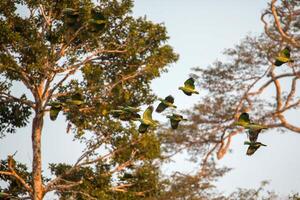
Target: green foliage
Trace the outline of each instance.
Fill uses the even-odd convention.
[[[0,137],[4,136],[5,133],[15,133],[17,128],[21,128],[26,126],[28,123],[29,117],[31,113],[30,107],[26,105],[19,101],[18,102],[14,101],[10,101],[5,99],[0,99],[1,100],[0,109]],[[27,99],[25,95],[23,95],[19,98],[22,100],[26,100]]]
[[[49,114],[51,120],[55,121],[61,112],[66,118],[69,127],[74,131],[75,137],[86,143],[86,158],[80,161],[87,163],[86,159],[95,159],[106,152],[112,153],[108,160],[93,162],[79,167],[71,173],[65,174],[72,166],[64,164],[50,164],[50,171],[56,176],[62,176],[68,182],[58,182],[63,185],[79,182],[81,183],[63,190],[56,185],[54,189],[62,199],[89,199],[87,195],[73,191],[81,191],[98,199],[133,199],[137,196],[152,196],[147,192],[157,188],[159,169],[152,163],[161,156],[160,142],[155,134],[150,132],[141,136],[137,131],[136,123],[130,122],[122,122],[109,116],[110,111],[122,105],[125,109],[129,106],[134,107],[151,104],[156,98],[150,88],[151,81],[162,73],[167,71],[167,66],[178,59],[171,46],[167,45],[168,38],[165,25],[153,23],[146,18],[135,18],[131,16],[133,1],[129,0],[116,1],[112,0],[105,0],[97,2],[89,0],[57,0],[53,1],[35,0],[5,0],[0,2],[0,75],[7,82],[15,81],[24,85],[32,98],[8,96],[10,89],[6,88],[1,91],[1,104],[0,109],[1,131],[12,132],[17,128],[26,126],[32,110],[35,115],[33,119],[42,122],[44,116]],[[116,185],[130,183],[127,194],[123,194],[113,189]],[[114,177],[123,177],[124,172],[132,174],[137,178],[128,180],[115,180]],[[21,16],[17,11],[17,7],[27,12]],[[23,190],[16,195],[22,195]],[[32,174],[27,174],[30,179]],[[41,123],[39,129],[43,128]],[[144,185],[140,185],[141,180]]]
[[[8,184],[8,187],[4,189],[0,190],[0,192],[8,193],[9,194],[14,196],[23,195],[27,194],[26,190],[20,182],[14,178],[8,177],[10,176],[0,175],[0,179],[4,181]],[[26,183],[30,184],[31,180],[31,173],[28,172],[28,168],[24,164],[16,162],[14,166],[14,170],[26,181]],[[0,163],[0,171],[8,171],[8,161],[6,160],[1,160]]]

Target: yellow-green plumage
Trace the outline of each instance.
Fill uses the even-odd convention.
[[[286,47],[278,53],[278,54],[275,61],[274,65],[276,66],[280,66],[285,63],[289,62],[293,62],[293,60],[291,60],[290,56],[290,52],[291,50],[289,46]]]
[[[239,117],[238,121],[234,122],[233,125],[240,126],[244,127],[244,128],[248,129],[259,130],[268,128],[266,126],[254,123],[251,122],[249,116],[249,114],[247,113],[242,113]]]
[[[191,78],[187,79],[184,83],[184,86],[183,87],[179,87],[179,90],[182,90],[184,93],[185,94],[189,96],[191,96],[193,94],[199,94],[199,92],[195,90],[195,87],[194,82],[195,82],[193,78]]]
[[[138,130],[141,133],[145,133],[149,127],[150,126],[154,127],[157,126],[157,121],[153,120],[152,117],[153,110],[153,106],[150,106],[144,111],[142,119],[138,119],[141,123]]]
[[[104,29],[107,22],[104,16],[100,11],[93,9],[91,12],[91,19],[88,20],[89,25],[90,27],[90,31],[94,32],[98,32],[103,30]]]
[[[141,111],[139,110],[141,109],[132,107],[128,106],[124,107],[122,106],[117,107],[120,109],[116,110],[112,110],[108,113],[112,114],[113,117],[118,118],[121,120],[125,121],[136,120],[141,117],[140,116],[137,112]]]
[[[50,119],[53,121],[57,119],[59,113],[62,109],[62,103],[60,102],[53,102],[51,103],[50,104]]]
[[[156,109],[156,112],[160,113],[161,112],[165,110],[166,108],[171,107],[176,108],[176,107],[174,104],[173,106],[174,100],[173,96],[170,95],[168,96],[164,99],[159,98],[159,99],[161,102]]]
[[[171,115],[173,116],[167,116],[168,119],[169,117],[172,129],[177,129],[180,122],[181,121],[187,121],[187,119],[184,119],[182,115],[176,114]]]

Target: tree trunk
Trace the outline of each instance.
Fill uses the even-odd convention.
[[[42,171],[41,166],[41,137],[43,125],[43,112],[42,112],[38,109],[37,108],[36,112],[32,125],[32,141],[33,157],[32,168],[33,184],[32,182],[33,188],[33,200],[42,200],[44,194],[43,189],[42,175],[41,173]]]

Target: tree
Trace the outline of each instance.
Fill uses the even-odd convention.
[[[0,116],[1,132],[3,137],[9,133],[14,133],[17,128],[32,125],[32,147],[33,151],[32,172],[28,172],[24,165],[10,165],[9,161],[2,161],[0,174],[2,179],[16,182],[22,190],[16,191],[9,188],[4,191],[16,196],[41,200],[47,192],[56,191],[66,199],[68,194],[77,199],[85,197],[96,198],[101,196],[101,192],[93,194],[75,189],[79,186],[89,187],[87,176],[96,172],[97,176],[107,175],[101,184],[105,184],[104,190],[115,191],[126,191],[129,186],[135,184],[120,180],[112,181],[111,176],[125,176],[125,170],[136,174],[140,170],[146,170],[154,167],[154,159],[160,156],[159,142],[155,134],[151,132],[143,135],[137,134],[135,122],[123,123],[110,117],[109,111],[119,106],[131,106],[136,107],[152,103],[155,98],[149,87],[151,81],[167,70],[166,66],[176,61],[178,57],[166,42],[168,38],[165,27],[161,24],[155,24],[145,18],[134,19],[130,14],[133,4],[131,0],[116,1],[112,0],[104,0],[98,3],[94,3],[90,0],[60,1],[5,0],[0,2],[0,65],[1,79],[0,96],[1,102]],[[69,129],[73,131],[76,138],[87,143],[86,149],[74,165],[58,164],[52,164],[51,169],[57,177],[51,180],[42,177],[42,171],[41,136],[43,132],[44,118],[49,116],[54,121],[59,113],[63,113],[66,117]],[[23,84],[28,90],[19,96],[10,92],[13,84]],[[17,6],[28,12],[25,17],[20,16],[17,10]],[[145,195],[137,187],[132,194]],[[100,148],[105,148],[105,152],[97,153]],[[91,137],[85,136],[86,132],[93,133]]]
[[[266,131],[272,129],[276,129],[283,132],[290,131],[296,133],[300,133],[300,127],[292,123],[287,116],[288,111],[299,112],[300,99],[297,95],[299,85],[298,84],[300,71],[298,66],[300,41],[299,28],[300,30],[299,21],[300,17],[299,2],[284,0],[282,1],[272,0],[267,9],[261,14],[261,20],[264,25],[264,33],[258,36],[248,36],[233,48],[225,50],[224,55],[228,58],[224,61],[217,61],[206,68],[194,68],[194,74],[197,78],[199,86],[208,91],[202,97],[200,102],[186,112],[191,122],[174,133],[166,131],[162,136],[168,143],[171,151],[187,150],[192,158],[199,157],[203,155],[201,164],[205,164],[209,156],[217,152],[217,158],[222,158],[230,147],[231,138],[235,135],[242,132],[248,132],[243,128],[234,125],[241,113],[249,112],[251,120],[267,127]],[[276,59],[281,51],[286,47],[290,48],[291,61],[279,66],[275,65]]]

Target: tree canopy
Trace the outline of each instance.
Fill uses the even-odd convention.
[[[133,0],[103,0],[99,1],[83,0],[56,0],[52,1],[38,0],[1,0],[0,5],[0,135],[4,137],[22,127],[32,125],[32,168],[14,159],[14,155],[10,155],[0,162],[0,179],[7,183],[6,187],[0,187],[0,198],[32,199],[41,200],[49,192],[54,192],[61,200],[68,199],[143,199],[147,200],[184,199],[192,200],[211,199],[220,200],[243,199],[276,199],[276,194],[272,192],[263,193],[266,181],[257,189],[240,189],[227,196],[218,191],[213,183],[231,169],[225,167],[219,168],[215,162],[224,156],[230,147],[231,138],[238,133],[249,131],[250,146],[258,140],[258,134],[273,129],[300,133],[300,127],[287,120],[286,113],[291,110],[297,111],[300,101],[297,95],[297,83],[299,76],[298,62],[300,43],[299,32],[300,2],[285,0],[279,2],[271,0],[268,8],[262,13],[261,20],[264,24],[264,33],[258,36],[248,36],[233,48],[225,50],[224,54],[228,59],[224,61],[218,61],[205,68],[194,68],[193,74],[180,89],[188,96],[199,93],[195,86],[207,91],[193,108],[167,117],[171,120],[172,129],[152,119],[153,103],[157,98],[150,87],[151,81],[167,71],[169,66],[178,60],[178,56],[168,42],[167,30],[164,24],[157,24],[144,17],[134,18],[132,14]],[[47,134],[43,127],[45,116],[56,122],[60,114],[66,118],[67,132],[72,132],[75,139],[85,143],[85,149],[74,164],[50,163],[48,167],[53,177],[46,177],[42,171],[42,159],[41,144],[42,134]],[[183,151],[187,152],[193,162],[201,161],[197,174],[186,174],[176,172],[168,176],[162,173],[161,166],[170,160],[172,156]],[[165,99],[159,98],[160,104],[155,111],[162,112],[169,107],[176,108],[173,97],[169,95]],[[25,86],[26,90],[16,94],[12,88],[17,84]],[[242,116],[246,116],[247,126],[235,126]],[[142,117],[138,114],[142,107],[147,107]],[[299,198],[298,193],[290,195],[291,200]],[[256,125],[261,125],[260,129],[253,129]],[[140,128],[136,122],[141,121]],[[26,12],[20,15],[20,10]]]

